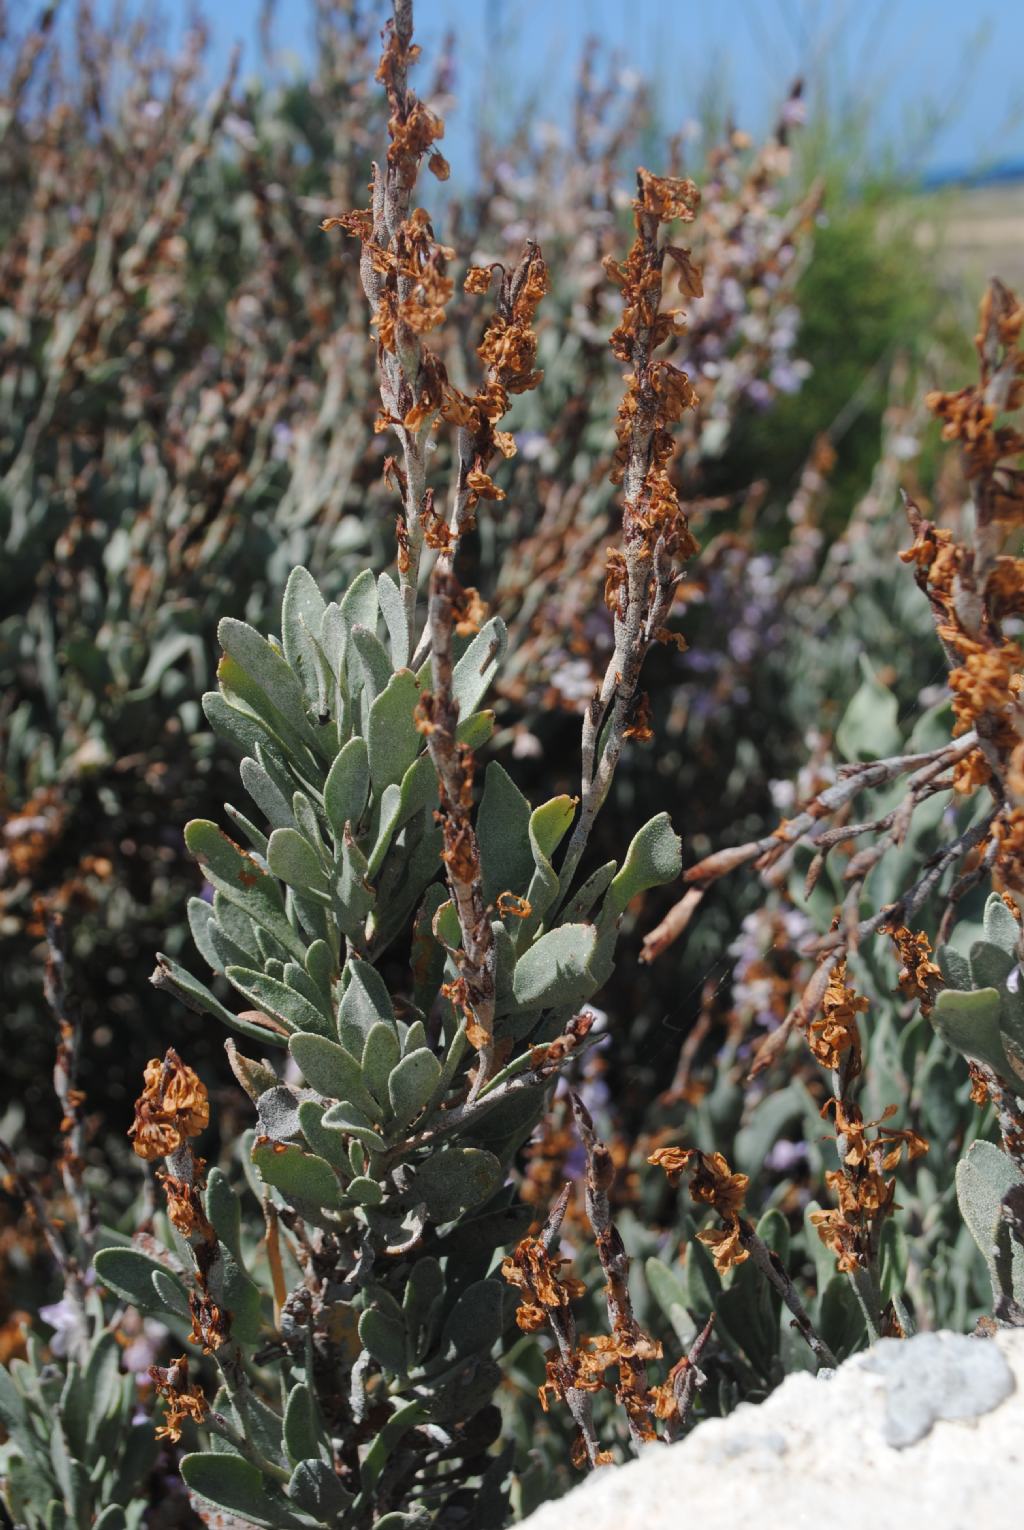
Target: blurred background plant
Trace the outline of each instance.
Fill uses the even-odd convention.
[[[10,1106],[2,1134],[18,1143],[2,1210],[2,1342],[39,1374],[43,1406],[69,1383],[59,1324],[61,1269],[17,1187],[28,1175],[45,1205],[68,1193],[49,1158],[65,1108],[49,1089],[54,1033],[42,987],[47,919],[62,914],[78,1035],[83,1172],[107,1225],[125,1240],[153,1204],[120,1146],[144,1063],[172,1040],[210,1086],[226,1170],[244,1103],[208,1022],[151,995],[152,952],[187,949],[186,902],[205,890],[180,833],[188,818],[218,818],[236,769],[203,727],[198,698],[214,684],[217,619],[228,613],[270,630],[292,565],[309,566],[329,599],[393,553],[393,497],[384,482],[388,438],[375,432],[377,381],[353,247],[316,231],[322,217],[359,205],[386,116],[374,80],[380,9],[324,0],[309,11],[315,40],[308,72],[241,84],[234,64],[216,81],[201,25],[172,54],[151,19],[101,21],[87,4],[3,21],[0,120],[0,537],[0,905]],[[472,183],[456,168],[437,201],[436,232],[470,264],[510,263],[527,235],[540,241],[554,283],[539,328],[540,387],[516,401],[510,423],[519,450],[500,478],[507,498],[465,543],[464,569],[510,629],[492,748],[528,797],[576,790],[579,718],[613,645],[604,556],[617,515],[609,474],[621,381],[606,348],[618,301],[602,262],[621,253],[637,160],[698,180],[703,209],[672,271],[690,320],[679,354],[701,400],[672,467],[702,545],[675,600],[686,649],[658,648],[643,672],[654,742],[626,751],[590,851],[600,865],[652,814],[667,810],[683,836],[685,862],[762,837],[863,755],[938,747],[948,737],[945,674],[927,603],[895,553],[909,540],[897,499],[902,487],[942,526],[959,526],[967,488],[920,403],[929,386],[961,376],[969,304],[916,233],[922,219],[904,171],[867,176],[807,88],[779,80],[777,120],[761,142],[709,110],[699,138],[597,44],[582,49],[571,113],[545,131],[530,100],[478,125]],[[745,1196],[761,1239],[816,1298],[812,1320],[837,1356],[865,1341],[865,1319],[808,1218],[826,1203],[834,1153],[818,1068],[776,1062],[746,1083],[756,1044],[779,1027],[814,973],[807,949],[831,911],[803,895],[800,856],[768,893],[742,876],[711,885],[684,940],[647,966],[630,959],[676,895],[653,889],[630,905],[620,964],[598,999],[601,1040],[573,1078],[617,1169],[611,1204],[629,1252],[649,1261],[636,1319],[675,1353],[690,1348],[713,1310],[700,1409],[722,1411],[814,1358],[749,1259],[724,1273],[689,1235],[705,1200],[672,1190],[648,1155],[681,1140],[750,1177]],[[996,1129],[968,1100],[969,1080],[897,985],[898,960],[871,947],[857,961],[857,987],[872,1004],[864,1041],[865,1118],[900,1101],[910,1126],[951,1149],[903,1169],[901,1230],[885,1233],[883,1283],[924,1323],[966,1327],[993,1303],[984,1260],[955,1206],[954,1152]],[[539,1428],[533,1398],[545,1375],[538,1342],[524,1334],[499,1397],[517,1445],[517,1509],[566,1486],[571,1417],[554,1408]],[[561,1092],[519,1169],[540,1228],[563,1180],[585,1170],[569,1095]],[[575,1202],[560,1234],[587,1288],[582,1318],[597,1332],[601,1275]],[[167,1360],[166,1339],[90,1296],[91,1343],[108,1331]],[[435,347],[461,386],[475,307],[459,292]],[[449,42],[429,60],[422,93],[442,112],[459,87],[459,47]],[[937,846],[943,824],[928,821],[907,848],[919,862]],[[611,1396],[594,1398],[596,1435],[618,1438]],[[980,936],[982,887],[964,901],[964,928]]]

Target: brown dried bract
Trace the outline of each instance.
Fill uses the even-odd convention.
[[[833,968],[822,1006],[822,1014],[809,1025],[807,1032],[808,1043],[815,1058],[824,1066],[831,1069],[837,1068],[847,1054],[853,1052],[859,1057],[859,1035],[856,1016],[868,1009],[867,1000],[857,995],[854,990],[846,985],[846,962],[845,957]]]
[[[168,1048],[163,1061],[154,1058],[145,1066],[145,1087],[135,1106],[135,1120],[128,1133],[136,1155],[148,1160],[166,1156],[203,1131],[209,1125],[209,1103],[206,1089],[194,1071],[183,1063],[174,1048]]]
[[[722,1272],[745,1261],[750,1255],[743,1243],[743,1230],[740,1219],[750,1176],[733,1172],[724,1156],[718,1152],[707,1154],[697,1149],[684,1149],[677,1147],[662,1147],[649,1155],[648,1162],[662,1168],[674,1185],[683,1173],[691,1174],[690,1193],[695,1201],[708,1205],[722,1218],[725,1225],[722,1229],[706,1229],[697,1234],[698,1240],[710,1249],[716,1268]]]
[[[523,1293],[522,1300],[516,1315],[518,1324],[524,1331],[533,1332],[541,1326],[548,1312],[566,1308],[585,1293],[584,1283],[573,1276],[562,1274],[562,1267],[570,1263],[568,1259],[551,1257],[539,1239],[526,1236],[502,1263],[501,1274],[504,1279]]]
[[[182,1354],[165,1368],[153,1366],[148,1369],[148,1376],[154,1385],[157,1395],[166,1401],[164,1424],[155,1431],[155,1438],[177,1443],[180,1439],[183,1425],[188,1420],[199,1424],[209,1409],[200,1385],[190,1383],[188,1357]]]
[[[908,996],[919,1000],[924,1013],[928,1013],[934,1005],[938,990],[943,984],[942,972],[938,965],[931,960],[931,945],[924,932],[913,932],[904,926],[886,928],[895,945],[902,964],[898,979],[901,990]]]

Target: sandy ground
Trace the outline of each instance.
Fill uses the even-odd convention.
[[[989,275],[997,275],[1018,291],[1024,291],[1024,182],[991,187],[948,191],[936,197],[923,198],[915,236],[920,247],[934,250],[941,268],[963,284],[973,296],[979,296]]]

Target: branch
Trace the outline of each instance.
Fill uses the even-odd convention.
[[[432,576],[428,616],[433,664],[433,692],[422,695],[420,706],[429,753],[438,777],[444,846],[441,853],[462,936],[462,948],[453,955],[459,969],[458,989],[450,998],[467,1009],[467,1036],[481,1056],[471,1090],[472,1102],[493,1073],[496,948],[483,892],[479,847],[471,816],[474,761],[471,749],[455,741],[460,712],[452,694],[452,647],[454,576],[439,563]]]

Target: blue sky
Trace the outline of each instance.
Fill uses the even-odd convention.
[[[827,81],[831,99],[869,104],[880,141],[911,150],[921,168],[969,168],[1024,157],[1024,0],[842,0],[418,0],[417,33],[429,54],[449,27],[458,35],[460,110],[449,121],[449,156],[454,158],[482,97],[493,102],[486,61],[498,50],[506,72],[524,93],[541,86],[548,101],[566,98],[581,39],[592,32],[618,53],[623,69],[645,74],[655,82],[666,116],[679,124],[696,115],[702,90],[712,81],[733,104],[739,124],[756,132],[767,123],[787,81],[803,70],[811,80]],[[244,43],[247,69],[260,67],[255,35],[261,0],[211,0],[217,55],[224,58],[236,38]],[[278,0],[276,38],[297,62],[309,57],[306,0]],[[923,131],[931,115],[942,119],[936,129]]]

